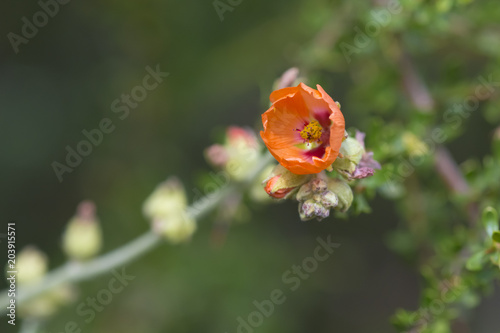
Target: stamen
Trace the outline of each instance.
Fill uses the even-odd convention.
[[[300,132],[300,136],[306,141],[309,143],[312,142],[316,141],[320,144],[320,139],[323,131],[322,127],[319,123],[318,121],[314,120],[304,127],[304,129]]]

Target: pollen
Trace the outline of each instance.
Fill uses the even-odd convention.
[[[300,136],[306,141],[310,143],[310,142],[319,141],[322,135],[322,131],[323,131],[322,127],[319,123],[319,122],[315,120],[306,125],[302,131],[300,131]]]

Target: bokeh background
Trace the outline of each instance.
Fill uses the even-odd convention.
[[[295,65],[310,85],[320,84],[341,104],[348,126],[368,131],[374,123],[389,121],[405,126],[418,112],[406,97],[401,82],[401,70],[394,58],[403,50],[412,55],[418,70],[439,102],[433,109],[440,117],[454,99],[463,100],[479,75],[499,77],[500,39],[500,8],[497,1],[401,1],[403,9],[348,62],[339,46],[342,41],[355,46],[356,30],[372,20],[371,11],[387,8],[385,1],[266,0],[243,0],[220,18],[211,1],[70,1],[15,54],[6,34],[20,34],[24,15],[30,19],[41,7],[35,1],[4,1],[0,5],[0,49],[1,225],[5,234],[7,220],[17,220],[17,248],[33,244],[49,255],[51,268],[62,264],[61,235],[77,204],[86,198],[96,202],[105,240],[103,253],[128,242],[150,228],[141,213],[141,205],[157,184],[170,175],[177,175],[184,183],[191,198],[209,167],[203,158],[203,150],[219,138],[226,125],[238,125],[260,129],[260,114],[265,111],[274,80],[286,69]],[[63,332],[66,321],[76,321],[83,332],[236,332],[238,316],[245,317],[255,309],[252,302],[267,299],[274,288],[288,289],[281,280],[282,273],[312,254],[318,237],[329,235],[342,246],[288,297],[255,332],[394,332],[389,320],[398,308],[417,309],[422,282],[414,259],[392,252],[393,231],[404,228],[411,218],[400,204],[378,194],[370,203],[373,213],[301,223],[294,202],[268,206],[248,205],[251,215],[231,227],[225,243],[217,246],[212,240],[213,214],[203,218],[191,243],[179,246],[163,245],[127,266],[127,272],[137,277],[88,325],[75,311],[78,304],[107,286],[111,273],[82,284],[75,302],[66,306],[45,323],[46,332]],[[494,101],[482,102],[477,112],[471,113],[457,137],[446,143],[459,164],[471,157],[481,159],[491,150],[491,138],[500,116]],[[65,173],[60,183],[50,163],[65,160],[67,144],[74,148],[84,137],[81,131],[96,128],[102,118],[111,118],[116,127],[72,173]],[[111,102],[142,82],[147,66],[157,66],[170,75],[122,121],[111,109]],[[488,294],[470,315],[470,333],[488,333],[500,330],[500,290]],[[0,331],[15,331],[2,317]],[[368,139],[369,145],[385,144]],[[5,241],[1,243],[2,253],[6,253]],[[0,256],[1,266],[7,255]]]

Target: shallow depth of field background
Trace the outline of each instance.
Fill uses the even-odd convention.
[[[11,219],[17,220],[17,247],[34,244],[49,255],[51,268],[64,262],[59,239],[78,202],[86,198],[96,202],[104,234],[104,252],[112,250],[149,229],[140,211],[144,198],[169,174],[181,177],[192,199],[208,166],[204,160],[202,150],[219,138],[224,127],[232,124],[260,129],[260,114],[265,111],[274,79],[292,65],[307,71],[309,85],[320,84],[340,103],[348,126],[366,130],[374,120],[407,121],[410,109],[405,103],[396,65],[385,56],[397,28],[434,94],[450,93],[456,82],[473,81],[500,60],[500,11],[497,1],[475,1],[465,6],[450,0],[450,11],[437,15],[433,3],[406,0],[401,18],[395,17],[390,28],[384,29],[348,64],[337,44],[341,41],[353,44],[356,25],[362,29],[377,1],[288,0],[284,1],[245,0],[220,20],[211,1],[73,1],[61,7],[59,13],[15,54],[6,37],[8,32],[20,33],[22,16],[30,17],[41,8],[33,1],[7,1],[0,4],[0,114],[1,226]],[[247,317],[255,308],[252,302],[268,299],[273,288],[286,291],[287,300],[255,332],[393,332],[389,319],[398,308],[415,309],[418,303],[420,279],[414,260],[398,256],[386,245],[392,231],[407,223],[394,203],[379,196],[371,203],[374,212],[345,220],[331,218],[320,222],[300,223],[295,202],[266,206],[250,205],[251,217],[232,227],[222,248],[211,242],[212,215],[202,219],[191,244],[176,246],[165,244],[126,267],[128,273],[137,277],[88,325],[75,311],[78,304],[107,286],[111,273],[82,284],[76,302],[63,308],[46,326],[48,332],[62,332],[67,321],[76,321],[84,332],[208,332],[213,333],[236,332],[238,316]],[[483,105],[467,119],[462,136],[446,144],[459,163],[472,156],[480,158],[488,152],[499,110],[484,110]],[[116,129],[59,184],[50,163],[64,161],[66,144],[74,148],[84,137],[80,131],[96,128],[102,118],[111,118]],[[329,235],[342,246],[292,293],[282,281],[281,274],[314,253],[317,237]],[[123,121],[111,109],[111,102],[142,82],[147,66],[155,67],[171,74]],[[485,300],[473,313],[473,333],[489,333],[499,329],[500,289]],[[432,27],[444,21],[456,24],[457,34],[445,34]],[[2,317],[0,327],[2,333],[12,329]],[[323,45],[322,38],[336,42]],[[456,90],[457,99],[466,97]],[[0,265],[7,260],[2,253]],[[0,246],[5,254],[5,241]]]

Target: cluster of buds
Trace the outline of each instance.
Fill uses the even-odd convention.
[[[38,318],[46,318],[57,312],[60,307],[67,304],[73,300],[75,295],[73,287],[68,284],[64,284],[53,290],[46,292],[39,296],[19,306],[19,315],[23,317]],[[46,275],[48,266],[48,260],[45,254],[33,246],[28,246],[19,252],[16,259],[16,265],[17,273],[16,282],[20,290],[26,287],[35,285],[41,282]],[[7,282],[13,277],[8,274],[7,275]]]
[[[100,251],[102,244],[102,233],[99,222],[95,212],[95,206],[93,202],[89,201],[83,201],[78,205],[76,215],[69,221],[63,236],[63,249],[67,256],[72,259],[78,261],[82,261],[87,260],[93,257]]]
[[[146,200],[143,206],[143,214],[151,221],[153,230],[158,234],[167,239],[173,243],[178,243],[189,240],[197,227],[195,220],[187,213],[187,197],[182,183],[176,178],[171,177],[164,182],[158,185],[151,195]]]
[[[274,169],[271,174],[263,183],[265,190],[269,196],[277,200],[286,199],[296,199],[299,203],[299,213],[301,220],[305,221],[315,218],[322,220],[330,215],[330,209],[334,209],[341,212],[347,211],[351,205],[353,200],[353,194],[351,188],[345,181],[335,178],[329,178],[324,172],[314,175],[298,175],[291,172],[279,164]]]
[[[325,171],[315,174],[300,175],[293,173],[281,165],[277,165],[262,183],[267,194],[276,200],[289,199],[296,199],[299,203],[299,213],[301,220],[306,221],[314,218],[321,220],[329,216],[331,209],[344,213],[349,209],[353,201],[353,192],[348,182],[373,175],[376,169],[381,169],[380,164],[373,159],[373,153],[366,151],[364,143],[364,133],[357,132],[355,138],[350,138],[346,133],[340,149],[339,156],[328,170],[335,171],[342,176],[340,178],[330,177]]]
[[[348,184],[340,179],[324,177],[324,174],[319,174],[319,176],[301,186],[295,198],[299,201],[299,213],[301,220],[306,221],[315,218],[321,220],[329,216],[331,208],[341,212],[344,212],[348,210],[353,200],[352,190]]]
[[[228,176],[237,181],[244,180],[247,176],[256,166],[258,162],[261,146],[252,130],[234,126],[230,126],[227,130],[224,144],[215,144],[209,147],[205,151],[205,156],[208,162],[215,167],[227,172]]]

